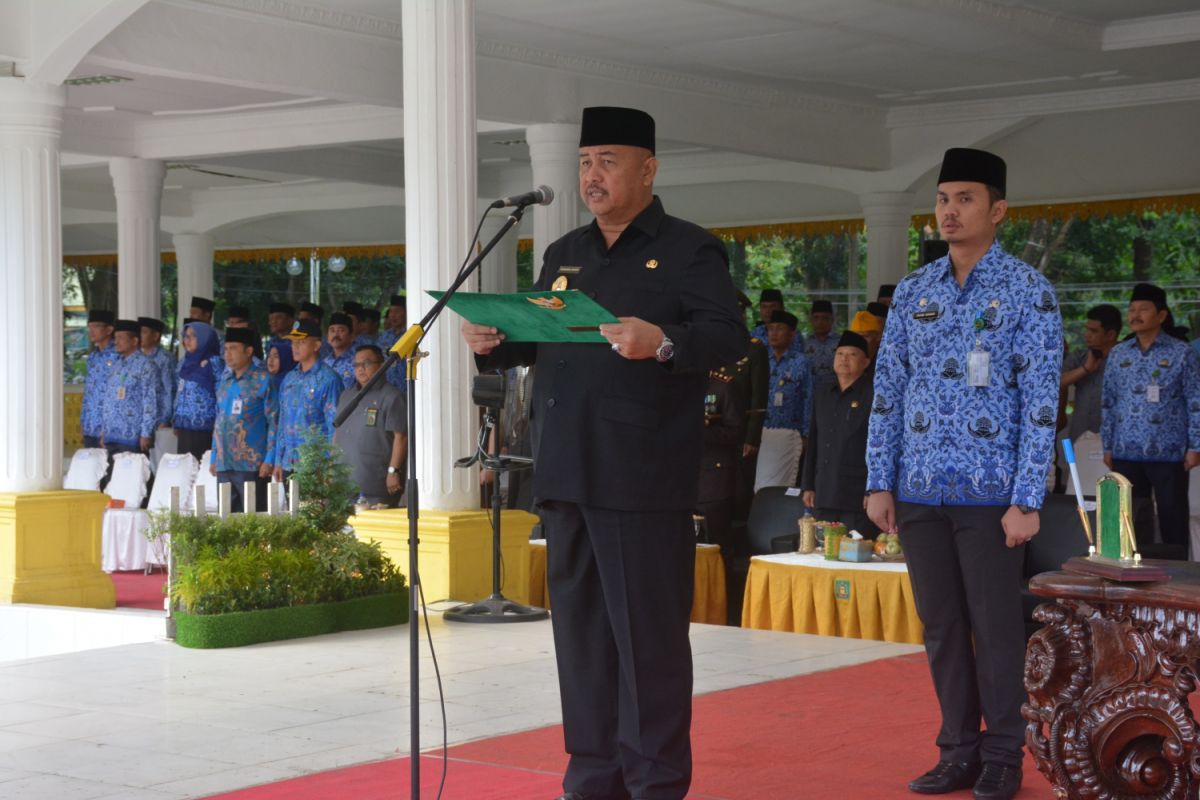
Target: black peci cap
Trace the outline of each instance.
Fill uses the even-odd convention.
[[[211,299],[199,296],[193,296],[191,300],[191,307],[198,308],[204,312],[211,313],[215,307],[215,302]]]
[[[1154,304],[1157,310],[1163,310],[1167,308],[1167,299],[1165,291],[1161,287],[1148,283],[1138,283],[1133,289],[1130,302],[1141,301],[1148,301]]]
[[[321,306],[309,301],[302,301],[298,310],[312,315],[322,320],[324,316],[324,311]]]
[[[797,329],[798,322],[798,318],[789,312],[780,310],[773,311],[769,323],[782,323],[787,325],[793,330]]]
[[[343,326],[351,330],[353,329],[354,323],[353,319],[348,314],[341,312],[334,312],[330,317],[328,324],[328,328],[337,325]]]
[[[601,145],[625,145],[645,148],[652,153],[656,152],[655,139],[655,120],[647,113],[638,109],[607,106],[595,106],[583,108],[579,147],[587,147]]]
[[[847,330],[842,333],[837,345],[838,348],[849,346],[859,348],[865,355],[870,356],[868,341],[858,333]]]
[[[138,317],[137,320],[139,327],[146,327],[161,334],[165,332],[166,328],[164,322],[156,318],[144,317]]]
[[[114,312],[104,309],[93,309],[89,311],[87,319],[88,323],[96,322],[111,325],[115,323],[115,316]]]
[[[295,316],[295,308],[289,304],[280,302],[271,302],[268,307],[268,313],[283,313],[289,316]]]
[[[1006,190],[1006,164],[1002,158],[986,151],[970,148],[951,148],[945,152],[940,172],[937,180],[938,184],[955,181],[978,182],[997,189],[1003,194]]]
[[[140,337],[140,326],[137,320],[117,319],[115,325],[115,332],[125,332]]]
[[[257,350],[261,343],[257,334],[253,329],[241,327],[231,328],[227,327],[224,332],[225,343],[241,343]]]
[[[814,314],[819,313],[833,313],[833,307],[831,301],[827,300],[815,300],[812,304],[810,313]]]

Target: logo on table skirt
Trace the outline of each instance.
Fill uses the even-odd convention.
[[[851,596],[851,582],[847,579],[838,579],[834,581],[834,588],[835,598],[839,600],[849,600]]]

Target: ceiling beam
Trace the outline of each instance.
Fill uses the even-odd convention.
[[[1118,20],[1106,26],[1103,33],[1102,49],[1106,51],[1160,46],[1200,41],[1200,12],[1192,11],[1188,12]]]

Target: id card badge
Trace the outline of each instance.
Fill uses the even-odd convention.
[[[784,393],[778,390],[774,395],[774,401],[773,399],[774,406],[778,408],[784,406]]]
[[[1146,387],[1146,398],[1148,403],[1160,403],[1160,387],[1155,384],[1151,384]]]
[[[117,400],[121,401],[125,400],[126,396],[126,390],[124,386],[120,386],[122,387],[118,387],[116,394]]]
[[[375,427],[377,418],[377,408],[370,408],[366,410],[365,423],[366,427]]]
[[[231,410],[232,415],[241,415],[243,408],[243,398],[238,398],[233,401],[232,405]]]
[[[967,381],[969,386],[976,387],[987,387],[989,383],[990,371],[990,352],[978,347],[969,353],[967,367]]]

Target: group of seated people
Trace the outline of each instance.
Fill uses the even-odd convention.
[[[242,485],[286,479],[296,467],[299,446],[314,432],[331,440],[351,468],[362,505],[391,507],[401,503],[407,438],[405,386],[402,368],[392,369],[366,396],[335,434],[333,422],[339,410],[385,365],[385,354],[405,330],[405,297],[393,294],[386,315],[386,330],[378,330],[382,312],[349,301],[323,325],[324,309],[307,301],[297,309],[278,301],[268,306],[269,335],[265,340],[252,326],[249,308],[230,307],[223,333],[213,326],[214,301],[193,296],[189,315],[180,328],[181,358],[162,347],[166,324],[155,318],[117,319],[110,310],[90,309],[88,318],[89,351],[81,417],[84,447],[147,454],[152,466],[166,453],[191,453],[198,461],[211,449],[211,470],[221,483],[230,483],[235,510],[242,510]],[[258,491],[260,511],[267,493]]]

